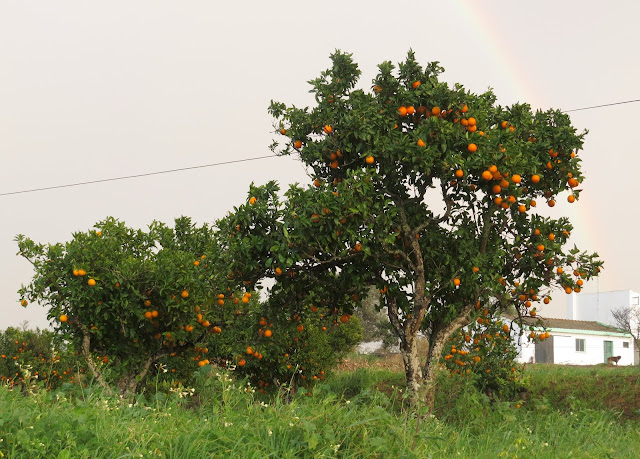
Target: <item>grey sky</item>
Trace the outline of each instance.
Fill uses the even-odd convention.
[[[438,60],[445,68],[444,80],[459,83],[476,92],[492,87],[503,105],[524,100],[536,107],[568,109],[639,98],[640,58],[634,46],[640,5],[637,1],[597,2],[428,1],[404,3],[400,8],[387,1],[313,2],[112,1],[105,3],[77,1],[0,1],[0,193],[191,166],[265,155],[272,138],[272,122],[265,109],[271,99],[304,106],[313,103],[306,83],[329,65],[328,55],[337,48],[352,53],[363,71],[362,85],[368,87],[380,61],[399,62],[412,47],[421,63]],[[46,326],[45,309],[34,305],[22,310],[16,291],[32,275],[28,262],[16,256],[15,234],[22,233],[42,242],[66,241],[74,231],[86,230],[108,215],[140,228],[155,219],[168,222],[183,214],[202,222],[215,220],[245,200],[249,183],[277,179],[282,185],[307,179],[301,163],[289,158],[275,158],[166,175],[18,195],[0,196],[0,329],[28,319],[33,326]],[[570,206],[563,195],[554,210],[540,209],[553,217],[568,215],[576,226],[571,239],[582,248],[599,252],[606,264],[600,279],[586,284],[585,292],[640,288],[634,263],[640,254],[636,235],[639,218],[634,204],[640,184],[632,175],[640,167],[635,136],[639,103],[572,113],[574,126],[590,129],[582,155],[586,179],[580,201]],[[564,314],[565,295],[557,292],[547,314]]]

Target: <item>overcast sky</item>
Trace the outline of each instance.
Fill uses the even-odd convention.
[[[5,193],[269,155],[273,126],[266,109],[271,99],[302,106],[313,103],[307,82],[329,66],[329,54],[337,49],[352,53],[363,71],[362,86],[368,88],[380,61],[400,62],[411,47],[422,64],[438,60],[446,70],[442,78],[449,83],[459,82],[476,93],[492,87],[501,105],[527,101],[535,108],[573,109],[640,98],[640,54],[636,48],[640,1],[597,1],[422,1],[398,3],[388,1],[257,1],[231,2],[197,1],[0,1],[0,319],[0,329],[27,321],[32,326],[47,326],[45,309],[36,305],[20,308],[17,289],[33,275],[28,262],[16,256],[15,236],[22,233],[40,242],[61,242],[110,215],[142,228],[155,219],[168,222],[184,214],[199,223],[214,221],[245,200],[249,184],[276,179],[283,185],[308,180],[300,163],[291,158],[271,158],[141,178],[19,194]],[[575,127],[589,130],[582,156],[586,179],[580,200],[570,206],[563,195],[555,208],[544,212],[554,217],[569,216],[576,227],[571,238],[580,248],[598,252],[606,263],[599,280],[586,283],[585,292],[640,288],[636,262],[640,254],[636,233],[640,222],[636,199],[640,182],[634,177],[640,168],[636,119],[640,102],[570,113]],[[556,293],[546,315],[564,317],[565,293]]]

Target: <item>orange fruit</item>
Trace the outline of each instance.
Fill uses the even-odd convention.
[[[83,269],[79,269],[78,271],[78,275],[80,276],[84,276],[86,275],[86,271]]]
[[[298,140],[297,139],[294,143],[294,148],[299,149],[302,147],[302,141]]]
[[[468,145],[468,151],[472,153],[477,151],[478,148],[476,144],[474,143],[472,143]]]
[[[287,131],[285,128],[281,128],[280,131],[280,132],[282,135],[286,135]]]
[[[518,208],[519,212],[523,213],[527,212],[525,211],[527,210],[525,205],[522,204],[518,206]]]
[[[537,250],[541,252],[543,252],[545,248],[543,244],[539,244],[537,247]]]
[[[570,195],[567,197],[567,201],[570,203],[576,202],[575,201],[576,199],[574,195]]]
[[[455,171],[455,176],[458,178],[462,178],[464,174],[463,170],[459,169]]]
[[[570,178],[568,181],[568,185],[572,188],[574,188],[579,185],[579,182],[574,178]]]
[[[455,286],[459,286],[461,282],[459,278],[454,278],[453,282]]]
[[[282,275],[283,272],[281,268],[277,267],[276,266],[275,273],[278,276]]]
[[[343,314],[340,318],[340,322],[342,323],[346,323],[349,320],[351,316],[347,314]]]
[[[554,233],[550,233],[548,236],[548,238],[550,241],[554,241],[555,237],[555,234]]]
[[[540,179],[540,176],[536,174],[534,174],[533,176],[532,174],[531,181],[534,183],[539,183]]]
[[[500,193],[502,189],[501,186],[496,184],[492,187],[492,191],[495,195],[496,194]]]
[[[407,115],[407,111],[406,107],[402,106],[401,105],[398,109],[398,111],[399,115],[403,117]]]
[[[299,324],[296,328],[296,329],[298,332],[302,332],[304,330],[304,326],[301,324]]]
[[[431,111],[432,115],[436,116],[440,115],[441,111],[441,109],[440,108],[436,106],[437,107],[433,107]]]
[[[265,329],[264,336],[268,338],[272,336],[272,331],[269,329],[267,329],[266,331]]]
[[[477,128],[477,126],[475,125],[468,127],[468,131],[474,133],[472,132],[476,132]]]
[[[95,279],[89,279],[87,282],[88,285],[91,286],[95,286],[96,284],[96,283]]]
[[[415,112],[415,108],[413,106],[409,106],[408,108],[407,106],[407,114],[409,115],[413,115]]]
[[[468,107],[466,104],[462,107],[461,111],[462,113],[466,113],[468,111]]]
[[[28,304],[27,300],[23,299],[20,304],[22,305],[20,306],[26,307]]]
[[[257,198],[255,197],[251,197],[249,200],[249,204],[252,205],[253,205],[257,202]]]
[[[421,84],[421,82],[420,81],[416,81],[412,83],[412,87],[413,89],[417,89]]]
[[[517,174],[514,174],[512,177],[512,181],[515,183],[521,183],[521,176]]]
[[[185,328],[186,331],[189,332],[193,331],[194,328],[193,325],[186,325]]]
[[[188,298],[189,294],[187,290],[186,289],[181,292],[181,297],[184,298]]]
[[[150,307],[151,305],[151,301],[149,300],[145,300],[144,302],[144,306],[146,307]]]
[[[60,319],[60,322],[67,322],[68,320],[68,316],[64,314],[62,314],[59,319]]]
[[[476,119],[472,117],[471,117],[466,121],[468,121],[468,125],[471,126],[475,126],[476,124]]]
[[[327,134],[331,133],[332,131],[332,127],[329,125],[325,125],[323,129],[323,131]]]
[[[426,145],[426,143],[421,139],[420,138],[417,142],[417,145],[420,147],[425,147]]]
[[[554,207],[555,205],[555,201],[552,199],[548,201],[548,206],[550,207]]]
[[[151,311],[152,318],[153,316],[154,318],[158,317],[159,314],[157,310],[155,310]]]
[[[370,165],[374,163],[375,159],[373,156],[367,156],[365,160],[366,164],[368,164]]]
[[[337,160],[333,160],[335,161],[331,161],[330,166],[333,170],[334,169],[338,168],[339,164]]]
[[[506,121],[502,121],[501,124],[501,128],[506,129],[508,126],[508,122]]]
[[[313,223],[318,223],[320,220],[320,218],[318,214],[312,214],[310,218]]]
[[[73,275],[75,276],[79,276],[79,271],[78,269],[74,269],[73,271]]]
[[[482,178],[488,181],[489,179],[490,181],[493,177],[493,176],[490,171],[486,170],[482,173]]]

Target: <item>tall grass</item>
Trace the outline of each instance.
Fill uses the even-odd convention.
[[[109,397],[94,387],[73,393],[37,391],[31,395],[0,386],[0,456],[15,458],[53,457],[61,458],[92,457],[160,457],[183,458],[209,457],[274,458],[313,457],[520,457],[634,457],[640,440],[638,418],[626,418],[613,411],[581,404],[556,408],[549,400],[552,394],[533,394],[533,388],[519,409],[514,402],[489,402],[488,398],[458,380],[448,379],[437,400],[437,417],[416,415],[407,410],[402,389],[402,374],[368,368],[339,374],[312,392],[311,396],[277,397],[270,400],[262,399],[245,384],[218,370],[202,375],[193,391],[181,387],[170,393],[149,393],[133,401]],[[532,375],[531,388],[538,384],[539,375]]]

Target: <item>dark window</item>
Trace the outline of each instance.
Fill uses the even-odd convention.
[[[629,342],[623,342],[623,348],[629,348]]]
[[[576,339],[576,352],[585,352],[585,339]]]

